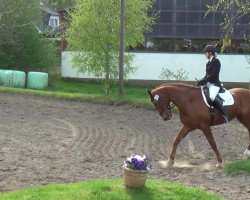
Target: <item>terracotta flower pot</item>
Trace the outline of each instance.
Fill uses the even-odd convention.
[[[127,187],[137,188],[146,186],[145,185],[145,184],[147,177],[148,170],[134,170],[124,167],[123,166],[124,178],[124,182]]]

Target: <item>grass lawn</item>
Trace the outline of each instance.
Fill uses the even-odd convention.
[[[250,160],[239,160],[241,161],[236,161],[225,165],[224,167],[225,171],[226,171],[231,174],[234,175],[240,174],[241,173],[245,173],[249,175],[250,175]]]
[[[125,86],[125,96],[118,96],[118,86],[112,85],[110,91],[110,95],[105,95],[104,92],[103,87],[100,83],[86,82],[74,80],[68,80],[62,79],[58,76],[51,76],[49,82],[49,87],[45,90],[36,90],[17,88],[0,87],[0,92],[16,93],[27,94],[33,94],[43,96],[50,96],[62,99],[80,101],[86,101],[96,103],[100,103],[113,105],[113,104],[117,105],[128,104],[152,109],[153,105],[150,101],[147,90],[151,88],[145,87],[139,87]]]
[[[194,188],[186,187],[180,184],[174,184],[166,181],[160,180],[147,180],[145,188],[137,189],[130,189],[125,187],[122,179],[104,179],[102,180],[86,181],[81,183],[67,184],[55,184],[27,189],[23,189],[12,192],[0,194],[0,200],[81,200],[79,199],[86,200],[202,200],[221,200],[225,198],[223,198],[211,193],[208,193],[203,190],[198,188]]]
[[[89,82],[85,82],[77,80],[71,79],[63,79],[57,76],[50,76],[50,83],[49,90],[56,91],[71,93],[93,94],[98,95],[104,95],[104,91],[103,87],[101,83]],[[130,99],[148,99],[148,95],[147,90],[151,88],[151,89],[154,87],[135,87],[125,84],[125,96],[123,97]],[[109,96],[113,97],[117,97],[118,95],[118,86],[113,84],[111,84],[110,88],[110,92]]]

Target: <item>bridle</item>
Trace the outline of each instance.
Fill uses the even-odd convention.
[[[160,114],[164,113],[166,111],[170,112],[171,113],[172,113],[172,109],[176,106],[176,103],[174,102],[176,102],[184,95],[189,92],[192,88],[188,88],[190,89],[187,89],[184,93],[180,95],[176,98],[174,98],[176,99],[172,101],[171,100],[172,104],[168,106],[166,104],[163,109],[163,110]],[[154,102],[153,103],[157,102],[155,99],[150,101]],[[159,97],[160,99],[160,96]]]
[[[162,117],[163,113],[168,113],[167,115],[173,116],[172,115],[172,109],[176,106],[172,101],[172,105],[167,106],[167,104],[165,104],[165,106],[163,108],[162,112],[159,113]],[[160,97],[157,93],[153,98],[152,100],[151,98],[151,102],[154,104],[157,104],[155,103],[161,101]]]
[[[172,105],[167,106],[166,104],[163,109],[163,110],[160,114],[164,113],[163,112],[167,111],[171,113],[172,113],[172,109],[176,106],[176,104],[172,102]]]

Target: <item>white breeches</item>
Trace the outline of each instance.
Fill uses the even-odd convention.
[[[216,86],[213,84],[208,83],[207,85],[209,89],[210,97],[211,100],[214,101],[216,96],[217,96],[218,93],[220,89],[220,87]]]

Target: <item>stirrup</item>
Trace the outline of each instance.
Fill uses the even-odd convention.
[[[229,122],[228,118],[224,115],[222,115],[223,117],[223,121],[224,123],[228,123]]]

